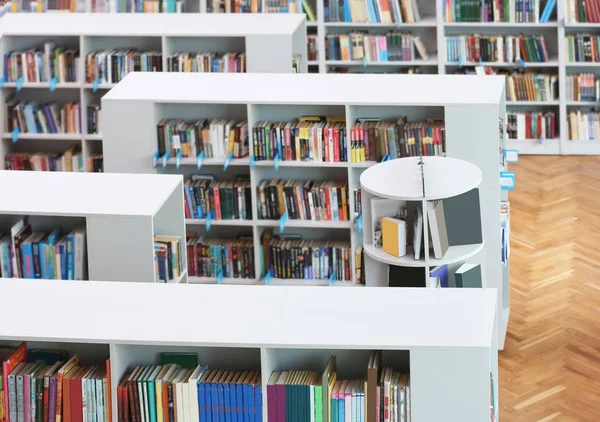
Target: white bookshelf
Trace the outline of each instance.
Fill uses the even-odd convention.
[[[66,231],[76,226],[86,226],[88,280],[125,281],[154,281],[155,271],[154,254],[154,236],[164,235],[185,236],[185,226],[181,217],[183,210],[183,196],[182,177],[177,175],[161,177],[154,175],[112,174],[53,172],[0,171],[0,184],[2,191],[0,198],[0,233],[10,233],[11,226],[27,215],[34,231],[49,231],[62,225]],[[184,273],[176,282],[186,283],[188,276]]]
[[[11,324],[0,326],[0,345],[29,341],[31,347],[58,347],[81,352],[84,359],[90,355],[111,361],[113,419],[117,420],[116,388],[121,377],[134,365],[158,363],[158,353],[165,351],[197,352],[199,362],[213,368],[261,369],[263,385],[263,420],[268,420],[266,385],[273,370],[309,369],[323,372],[330,355],[336,354],[338,378],[364,378],[370,350],[382,350],[383,365],[410,372],[411,386],[412,422],[427,422],[445,419],[478,422],[490,419],[490,373],[495,375],[497,396],[498,364],[496,325],[496,291],[486,289],[451,290],[395,289],[325,289],[305,287],[277,287],[170,285],[58,281],[50,284],[43,280],[0,279],[0,297],[27,297],[32,312],[22,313],[22,305],[18,300],[5,302],[5,311],[10,315],[23,315]],[[119,305],[101,314],[103,324],[98,324],[98,314],[90,311],[90,303]],[[360,310],[360,318],[340,318],[339,306]],[[52,312],[41,312],[50,303],[59,302],[69,296],[69,306],[59,306]],[[178,323],[174,324],[164,314],[177,315]],[[234,311],[222,313],[224,303]],[[142,310],[155,308],[162,312],[147,312]],[[139,309],[141,318],[131,316]]]
[[[271,15],[263,14],[247,15],[203,14],[143,14],[51,13],[37,14],[13,13],[2,17],[1,27],[0,52],[2,56],[9,51],[18,49],[43,48],[44,42],[57,41],[57,45],[65,44],[80,51],[79,73],[81,81],[74,83],[57,83],[55,92],[51,92],[49,83],[24,83],[19,93],[15,83],[5,83],[0,96],[0,125],[3,135],[0,144],[0,161],[3,166],[6,155],[11,152],[61,152],[73,145],[80,145],[82,150],[84,171],[88,171],[88,160],[91,155],[102,152],[102,134],[87,134],[87,105],[100,103],[100,98],[115,84],[100,84],[96,87],[90,83],[85,83],[85,57],[90,52],[113,48],[133,48],[162,52],[163,69],[167,68],[167,57],[179,51],[218,52],[245,52],[247,72],[283,73],[292,71],[292,60],[294,56],[300,56],[300,70],[306,73],[306,29],[304,16],[299,14]],[[12,143],[12,133],[6,133],[4,110],[6,98],[16,92],[16,99],[36,101],[42,103],[53,101],[60,103],[80,102],[82,134],[46,134],[20,133],[16,143]],[[0,65],[0,75],[4,75],[4,61]]]
[[[273,163],[257,161],[252,171],[248,159],[234,160],[227,171],[223,171],[223,162],[203,163],[201,171],[197,170],[195,159],[182,163],[178,170],[172,158],[164,169],[160,164],[154,170],[151,160],[157,150],[156,125],[160,119],[168,117],[203,118],[236,118],[249,121],[249,127],[262,120],[292,120],[303,115],[345,116],[347,128],[359,118],[372,117],[395,120],[403,114],[410,121],[418,121],[428,118],[445,118],[447,156],[464,160],[477,166],[482,172],[481,193],[482,234],[487,246],[472,256],[470,262],[481,264],[487,285],[502,292],[509,289],[508,279],[503,281],[501,267],[499,157],[498,120],[504,113],[504,83],[502,77],[468,78],[457,76],[346,75],[286,74],[270,75],[248,74],[166,74],[135,73],[128,76],[102,99],[104,118],[107,123],[104,133],[105,172],[116,172],[182,174],[207,173],[214,174],[218,180],[233,180],[237,174],[249,174],[253,193],[253,211],[257,208],[256,185],[262,179],[300,179],[337,180],[348,182],[349,192],[358,186],[361,173],[375,162],[356,163],[282,162],[276,172]],[[362,242],[363,233],[359,233],[354,221],[308,221],[288,220],[284,233],[299,233],[306,239],[315,238],[350,240],[353,252]],[[235,236],[241,232],[254,235],[255,262],[260,262],[260,238],[266,228],[279,228],[278,220],[260,220],[255,218],[252,222],[235,220],[220,223],[221,227],[211,227],[210,236],[224,235]],[[192,224],[188,220],[187,229],[202,232],[204,219]],[[352,86],[370,86],[370,90],[347,90]],[[354,211],[354,197],[350,195],[349,210]],[[306,284],[305,280],[289,280],[288,284],[301,283]],[[505,331],[500,336],[499,344],[503,346]],[[264,279],[258,277],[255,283],[264,284]],[[498,315],[504,305],[499,301]],[[316,282],[327,286],[327,280]],[[352,278],[355,273],[352,261]]]

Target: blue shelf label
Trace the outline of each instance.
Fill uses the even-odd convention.
[[[253,171],[254,171],[255,165],[255,158],[253,154],[251,155],[250,156],[250,170]]]
[[[362,214],[358,217],[357,222],[357,230],[359,234],[362,234],[363,226],[363,218]]]
[[[18,78],[16,82],[16,89],[17,91],[21,91],[23,87],[24,81],[24,77],[22,76]]]
[[[180,151],[178,151],[176,155],[176,169],[179,169],[181,165],[182,152]]]
[[[207,215],[205,221],[205,227],[207,232],[210,231],[212,218],[212,214],[213,210],[210,210]]]
[[[459,67],[462,68],[463,66],[463,59],[464,61],[462,54],[459,57]]]
[[[273,266],[271,266],[269,270],[265,276],[264,283],[265,281],[265,285],[267,285],[269,284],[273,274],[274,273]]]
[[[333,284],[335,279],[335,275],[333,270],[332,269],[329,277],[328,284],[330,286],[334,285]]]
[[[521,57],[519,60],[520,65],[524,68],[527,68],[528,67],[526,62],[524,62],[524,61]]]
[[[281,217],[279,220],[279,224],[280,232],[283,232],[285,228],[285,225],[288,220],[288,215],[287,210]]]
[[[504,171],[500,172],[500,182],[501,190],[514,190],[515,186],[515,176],[513,171]]]
[[[157,165],[157,161],[160,156],[160,155],[159,151],[156,151],[152,158],[152,168],[155,169]]]
[[[20,134],[21,133],[19,128],[17,127],[18,128],[14,128],[11,133],[12,137],[12,142],[15,143],[17,142]]]
[[[504,153],[505,158],[507,162],[518,162],[519,160],[519,154],[518,150],[505,150]]]
[[[223,169],[223,171],[226,171],[228,168],[230,164],[233,159],[233,152],[226,157]]]
[[[363,56],[363,67],[366,68],[367,66],[367,60],[366,56]]]
[[[163,155],[162,160],[162,165],[163,169],[167,167],[168,161],[169,158],[171,157],[170,150],[169,150]]]
[[[278,152],[275,156],[274,161],[275,172],[279,170],[279,167],[280,157]]]
[[[93,91],[94,93],[98,91],[99,83],[100,85],[101,80],[100,78],[96,78],[93,82]]]
[[[216,281],[218,285],[222,284],[223,278],[223,272],[222,270],[220,271],[219,272],[217,276],[217,280]]]
[[[6,81],[5,77],[1,77],[0,80],[0,90],[3,89],[4,85],[4,84]]]
[[[50,80],[49,84],[49,88],[51,92],[54,92],[56,89],[58,81],[57,77],[54,77]]]
[[[197,170],[200,170],[203,164],[203,162],[205,155],[204,151],[202,151],[197,157]]]

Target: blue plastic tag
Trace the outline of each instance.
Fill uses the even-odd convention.
[[[515,184],[515,179],[514,172],[512,171],[503,171],[501,172],[500,173],[500,182],[501,190],[514,190]]]
[[[462,68],[463,66],[463,58],[462,53],[459,57],[459,67]]]
[[[20,134],[21,133],[19,128],[17,127],[13,129],[11,133],[12,135],[12,142],[15,143],[18,141],[18,138]]]
[[[401,23],[402,23],[400,19],[398,19],[396,23],[398,25],[396,25],[398,29],[401,27]]]
[[[160,156],[160,155],[159,151],[156,151],[152,158],[152,168],[155,169],[157,164],[157,161]]]
[[[527,63],[524,62],[522,58],[519,59],[520,64],[523,68],[527,68]]]
[[[518,162],[519,160],[519,154],[518,150],[505,150],[504,153],[505,158],[507,162]]]
[[[57,89],[56,88],[58,81],[57,77],[53,77],[50,81],[49,84],[49,88],[51,92],[53,92]]]
[[[94,93],[98,91],[99,83],[100,85],[101,80],[100,78],[96,78],[93,82],[93,91]]]
[[[539,139],[539,144],[542,144],[543,143],[543,139],[541,133]]]
[[[212,218],[212,209],[207,215],[205,221],[205,225],[206,231],[210,231]]]
[[[162,160],[162,165],[163,169],[167,167],[168,161],[169,158],[171,157],[170,150],[169,150],[163,155]]]
[[[226,157],[223,169],[223,171],[226,171],[228,168],[230,164],[233,159],[233,152]]]
[[[367,66],[367,60],[366,56],[363,56],[363,67],[366,68]]]
[[[250,169],[252,172],[255,168],[255,158],[253,154],[250,157]]]
[[[223,278],[223,271],[219,271],[218,275],[217,276],[216,282],[218,285],[222,284]]]
[[[1,77],[0,80],[0,90],[3,89],[4,84],[6,80],[5,77]]]
[[[329,277],[328,284],[330,286],[332,286],[334,282],[335,276],[334,271],[332,270]]]
[[[176,169],[179,169],[181,165],[182,152],[180,151],[179,151],[176,156]]]
[[[203,164],[203,162],[205,155],[204,151],[202,151],[197,157],[197,170],[200,170]]]
[[[16,82],[16,89],[17,91],[21,91],[23,87],[24,81],[24,77],[22,76],[18,78]]]
[[[363,218],[362,214],[358,217],[357,222],[357,230],[359,234],[361,234],[363,229]]]
[[[265,276],[264,283],[265,281],[265,285],[267,285],[269,284],[272,277],[273,272],[273,268],[271,265],[271,267]]]
[[[480,55],[479,60],[480,65],[482,65],[482,58]]]
[[[278,171],[279,169],[279,164],[280,160],[279,153],[278,153],[275,155],[274,162],[275,171]]]
[[[285,228],[285,225],[288,220],[288,215],[287,211],[280,217],[279,222],[279,224],[280,232],[283,232]]]

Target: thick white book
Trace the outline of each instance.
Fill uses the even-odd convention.
[[[443,206],[443,201],[432,201],[427,203],[428,209],[428,217],[429,231],[431,235],[432,244],[435,258],[437,259],[441,259],[449,248],[448,237]]]
[[[413,226],[413,244],[414,256],[415,260],[419,260],[420,256],[421,246],[423,234],[423,217],[421,207],[417,205],[415,208],[416,213]]]
[[[198,365],[190,377],[188,383],[189,409],[188,415],[190,416],[190,420],[193,422],[199,421],[198,393],[198,382],[199,380],[207,369],[207,366]]]
[[[74,230],[74,280],[83,280],[86,276],[87,269],[86,246],[86,231],[84,227],[80,227]]]

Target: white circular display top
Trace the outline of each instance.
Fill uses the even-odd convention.
[[[457,196],[476,188],[481,183],[482,174],[479,168],[473,164],[459,159],[444,157],[422,157],[423,163],[423,173],[419,164],[421,157],[407,157],[379,163],[365,170],[360,177],[360,182],[362,189],[376,196],[385,198],[403,200],[434,200]],[[423,179],[424,181],[424,190],[425,196],[423,196]]]

